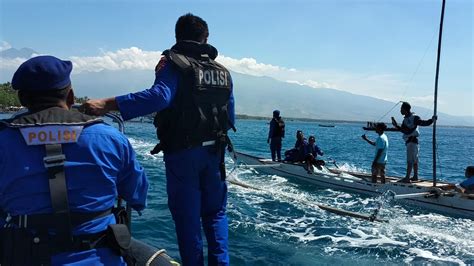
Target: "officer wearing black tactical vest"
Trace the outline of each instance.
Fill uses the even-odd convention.
[[[129,246],[131,239],[127,227],[123,224],[118,224],[112,212],[117,194],[122,196],[135,209],[139,211],[145,209],[148,186],[148,182],[144,172],[135,158],[135,153],[126,137],[114,128],[103,123],[101,119],[70,110],[74,100],[70,77],[73,63],[50,56],[38,56],[23,63],[13,75],[12,88],[18,91],[20,101],[29,111],[7,120],[0,120],[0,265],[59,265],[70,264],[93,265],[126,265],[121,257]]]
[[[124,120],[156,112],[155,123],[160,144],[156,146],[152,153],[164,152],[167,182],[168,204],[175,223],[177,236],[181,258],[184,265],[203,265],[201,222],[207,239],[209,265],[229,265],[228,244],[228,225],[226,213],[227,195],[227,186],[225,180],[224,149],[230,143],[226,133],[234,123],[234,104],[231,75],[225,67],[215,61],[217,50],[206,42],[209,34],[207,23],[199,17],[187,13],[178,19],[175,30],[176,44],[170,49],[163,52],[163,56],[155,69],[155,83],[150,89],[139,92],[106,99],[91,100],[82,106],[85,112],[97,115],[113,110],[119,110]]]

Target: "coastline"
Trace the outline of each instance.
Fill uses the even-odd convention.
[[[356,121],[348,120],[339,120],[321,119],[305,118],[289,117],[285,117],[284,120],[288,122],[289,121],[293,121],[313,123],[318,123],[333,124],[342,123],[359,124],[364,125],[369,121],[364,121],[360,120]],[[273,118],[262,116],[255,116],[243,114],[236,114],[235,118],[243,120],[254,120],[269,121]],[[20,110],[22,107],[13,106],[5,107],[0,106],[0,114],[12,114]],[[441,125],[443,124],[437,125],[442,127],[461,128],[474,128],[474,126],[464,125]],[[128,122],[153,122],[154,113],[150,115],[144,116],[149,119],[142,119],[142,121],[125,121]],[[390,124],[390,122],[383,122],[387,124]]]

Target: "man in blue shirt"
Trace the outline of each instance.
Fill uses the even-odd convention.
[[[155,124],[160,142],[153,152],[163,149],[166,171],[168,199],[168,204],[175,223],[181,259],[184,265],[204,265],[202,246],[201,223],[207,238],[209,265],[229,265],[228,244],[228,225],[226,213],[227,193],[223,155],[227,130],[234,125],[234,102],[232,91],[232,82],[230,74],[223,66],[214,61],[217,56],[217,50],[207,43],[208,33],[207,23],[199,17],[187,13],[178,19],[175,30],[176,36],[176,43],[171,49],[166,51],[155,69],[155,82],[150,89],[117,97],[89,101],[82,107],[85,112],[100,115],[111,110],[119,110],[124,120],[156,112]]]
[[[124,265],[122,258],[101,239],[106,239],[105,231],[109,225],[116,223],[114,216],[110,211],[118,195],[123,198],[136,210],[140,211],[145,208],[148,185],[147,177],[135,157],[135,152],[125,136],[114,128],[105,124],[99,119],[70,110],[75,101],[70,79],[72,63],[50,56],[40,56],[28,60],[21,65],[13,76],[12,87],[18,91],[20,102],[28,108],[28,112],[7,120],[0,120],[0,210],[8,214],[8,218],[0,223],[6,226],[1,232],[0,242],[4,241],[0,264],[27,265],[45,264],[60,265],[68,264],[79,265]],[[25,237],[33,241],[24,240],[13,232],[26,232]],[[47,234],[55,231],[57,236]],[[20,255],[11,257],[12,252]]]
[[[375,183],[377,182],[377,176],[380,175],[382,183],[385,183],[385,167],[387,160],[387,153],[389,144],[388,139],[384,132],[386,129],[386,125],[383,123],[377,123],[375,129],[376,133],[379,135],[375,142],[368,139],[365,134],[361,137],[371,145],[375,146],[376,151],[374,159],[372,163],[372,182]]]
[[[309,174],[313,173],[313,169],[312,165],[316,166],[319,169],[321,169],[321,165],[322,165],[326,164],[321,160],[317,160],[318,155],[322,156],[324,155],[320,148],[315,144],[315,138],[314,136],[310,136],[308,140],[308,142],[304,147],[304,155],[307,166],[308,172]]]
[[[468,166],[465,171],[465,176],[467,179],[459,184],[460,190],[462,192],[468,194],[474,194],[474,166]]]

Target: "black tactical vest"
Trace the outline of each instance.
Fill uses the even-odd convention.
[[[199,146],[203,146],[207,143],[215,141],[225,135],[231,126],[228,117],[229,100],[232,90],[232,83],[231,76],[228,70],[213,59],[217,56],[217,50],[210,45],[191,42],[186,42],[175,45],[171,50],[167,50],[162,54],[180,71],[177,91],[171,106],[163,110],[156,115],[154,124],[157,128],[157,133],[162,148],[165,152],[169,152]]]

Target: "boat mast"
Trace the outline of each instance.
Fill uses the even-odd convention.
[[[444,17],[445,5],[445,0],[442,1],[442,6],[440,23],[438,43],[437,57],[436,74],[435,78],[434,99],[434,114],[432,115],[436,116],[437,114],[437,107],[438,85],[439,70],[440,62],[441,47],[442,35]],[[436,165],[436,121],[437,123],[436,119],[433,123],[432,150],[433,148],[433,186],[436,186],[437,182]]]

